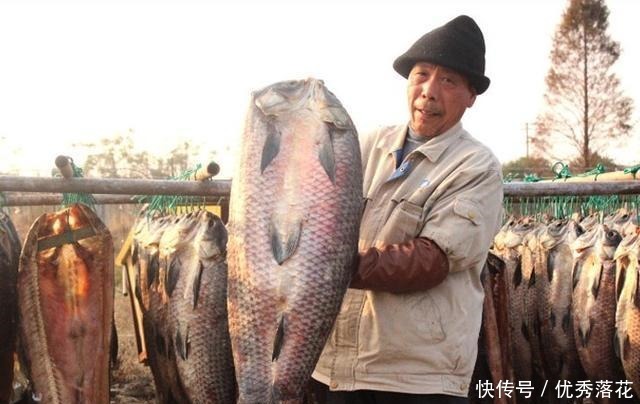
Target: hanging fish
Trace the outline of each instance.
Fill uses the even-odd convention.
[[[640,262],[640,234],[629,234],[621,243],[615,253],[616,267],[616,287],[618,298],[616,313],[616,351],[622,363],[625,375],[631,381],[636,394],[640,396]]]
[[[16,349],[17,321],[17,276],[20,251],[20,241],[15,228],[8,215],[0,211],[0,326],[0,403],[6,403],[10,400],[13,388],[12,384],[14,369],[14,353]]]
[[[179,215],[158,216],[153,218],[141,217],[135,225],[132,258],[136,271],[136,298],[141,304],[148,361],[155,381],[157,402],[161,404],[222,403],[232,403],[235,399],[235,379],[227,321],[226,292],[226,229],[218,217],[205,210]]]
[[[582,366],[589,380],[608,380],[613,382],[624,379],[621,365],[615,353],[614,344],[616,305],[614,252],[621,240],[620,234],[603,224],[599,224],[576,239],[572,246],[574,254],[572,309],[574,338]]]
[[[528,287],[528,282],[524,280],[521,258],[523,247],[523,240],[525,235],[534,229],[535,224],[532,218],[525,217],[517,220],[509,221],[503,226],[504,234],[494,246],[495,252],[505,263],[505,272],[507,299],[509,303],[508,308],[508,313],[511,341],[511,347],[513,354],[513,367],[516,380],[532,381],[532,360],[531,347],[529,341],[529,333],[525,321],[526,316],[525,299],[525,293]]]
[[[239,389],[239,403],[296,403],[301,401],[305,387],[331,330],[350,279],[352,263],[357,251],[359,221],[362,197],[362,176],[357,133],[347,113],[334,95],[327,90],[321,80],[309,79],[277,83],[255,93],[248,114],[237,171],[231,189],[228,254],[229,260],[229,320],[235,366]]]
[[[189,403],[185,391],[178,381],[178,372],[170,333],[167,326],[168,310],[166,302],[162,278],[165,271],[161,275],[160,248],[160,242],[166,230],[177,224],[176,220],[184,225],[190,225],[194,222],[180,221],[176,216],[157,216],[150,218],[142,215],[134,226],[134,236],[132,246],[132,259],[136,275],[135,296],[141,307],[145,343],[148,363],[153,376],[158,404],[181,403]]]
[[[538,275],[538,310],[541,327],[541,345],[545,371],[551,385],[555,386],[558,381],[569,381],[574,384],[583,374],[575,344],[572,325],[571,310],[573,256],[571,248],[572,244],[583,231],[574,220],[559,220],[551,222],[540,235],[539,240],[538,263],[536,267]],[[558,394],[552,390],[552,394]]]
[[[169,296],[168,306],[167,329],[172,337],[174,354],[179,378],[190,403],[226,404],[234,402],[236,397],[236,385],[228,326],[227,305],[227,273],[226,254],[227,232],[220,218],[202,209],[191,218],[194,223],[193,230],[179,239],[171,237],[162,237],[160,245],[161,259],[167,251],[171,256],[167,259],[168,277],[167,292]]]
[[[109,403],[109,354],[114,292],[113,269],[114,254],[111,234],[93,211],[80,203],[55,213],[42,215],[32,225],[26,238],[22,252],[18,277],[18,286],[21,341],[25,349],[27,365],[33,385],[33,396],[43,403],[52,404]]]

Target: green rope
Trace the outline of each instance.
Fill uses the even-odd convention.
[[[625,168],[623,172],[626,174],[630,174],[629,173],[633,174],[633,178],[636,179],[636,175],[637,173],[640,169],[640,164],[635,166]]]
[[[572,177],[572,175],[569,169],[569,166],[561,162],[557,162],[551,166],[551,171],[556,175],[555,179],[565,179]]]
[[[518,175],[517,173],[516,173],[510,172],[504,177],[503,182],[504,183],[510,183],[519,176]]]
[[[78,203],[83,204],[89,207],[90,209],[95,210],[96,201],[93,195],[85,193],[63,193],[61,205],[62,209]],[[84,175],[83,169],[80,167],[75,165],[72,158],[67,156],[70,165],[72,169],[73,177],[76,178],[82,178]],[[61,177],[61,174],[57,173],[54,175],[57,177]]]
[[[542,179],[535,174],[536,173],[532,173],[530,174],[526,174],[523,179],[524,182],[528,183],[532,183],[541,181]]]
[[[597,181],[597,177],[598,175],[603,173],[606,171],[604,166],[600,163],[598,163],[595,168],[584,173],[577,175],[579,177],[584,177],[592,175],[595,175],[594,181]]]
[[[143,196],[135,196],[134,199],[139,203],[144,203],[148,204],[146,212],[147,219],[157,214],[163,215],[172,214],[177,214],[180,207],[184,208],[188,212],[194,211],[199,209],[203,209],[206,205],[205,197],[188,196],[178,195],[147,195]],[[200,169],[201,165],[199,163],[195,168],[186,170],[178,176],[168,178],[177,181],[191,180],[196,172]]]

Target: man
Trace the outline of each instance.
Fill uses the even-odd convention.
[[[500,164],[491,152],[462,128],[460,120],[465,112],[488,87],[490,82],[484,75],[484,37],[472,18],[460,16],[426,34],[394,62],[393,68],[408,80],[409,124],[383,128],[362,140],[365,204],[360,231],[359,262],[335,326],[316,367],[312,387],[316,401],[333,404],[342,403],[465,403],[476,358],[484,295],[479,276],[502,217],[502,181]]]

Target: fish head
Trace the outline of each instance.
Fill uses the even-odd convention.
[[[508,248],[513,248],[523,243],[523,239],[525,235],[529,232],[533,230],[534,226],[534,221],[529,217],[523,217],[513,224],[507,231],[504,238],[504,245]]]
[[[602,235],[599,240],[599,254],[601,258],[605,260],[609,260],[613,259],[616,250],[618,246],[622,240],[622,237],[619,232],[613,229],[606,225],[602,225],[601,229]]]
[[[254,105],[266,116],[279,116],[303,108],[315,112],[321,120],[339,129],[349,130],[354,128],[353,122],[336,96],[325,86],[323,81],[313,78],[302,80],[292,80],[277,82],[253,93]]]
[[[203,213],[200,217],[200,228],[198,236],[199,240],[199,256],[204,259],[210,259],[214,257],[223,255],[226,251],[226,247],[228,239],[228,233],[225,226],[219,217],[207,211],[203,211]]]
[[[568,230],[567,225],[568,221],[565,219],[557,219],[552,221],[541,230],[539,237],[539,242],[542,247],[548,250],[554,247],[561,241]]]

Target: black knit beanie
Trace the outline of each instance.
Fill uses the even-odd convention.
[[[402,55],[397,58],[393,64],[394,69],[403,77],[408,78],[410,71],[417,62],[428,62],[450,68],[466,76],[479,95],[489,87],[490,79],[484,75],[485,65],[485,45],[483,35],[480,29],[473,19],[465,15],[461,15],[442,26],[427,33],[417,41]]]

